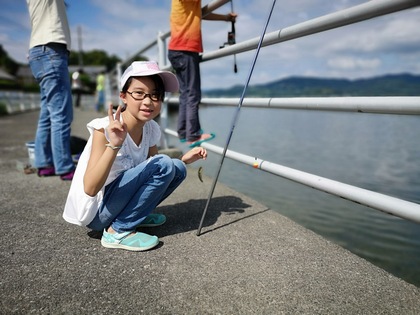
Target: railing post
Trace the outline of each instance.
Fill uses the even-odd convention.
[[[117,63],[116,72],[117,91],[117,95],[119,95],[119,93],[122,89],[123,87],[120,86],[120,79],[122,75],[122,65],[121,63]],[[122,106],[122,101],[118,96],[118,104]]]
[[[161,129],[161,136],[160,145],[162,149],[167,149],[168,147],[168,139],[169,135],[168,135],[164,132],[167,127],[168,123],[168,106],[167,97],[162,103],[160,115],[160,120],[159,124]]]
[[[160,115],[160,125],[162,133],[160,145],[162,149],[168,149],[168,135],[163,131],[167,128],[168,122],[168,108],[167,97],[166,100],[162,102],[162,105]],[[158,55],[159,60],[158,61],[160,69],[164,69],[166,66],[166,42],[165,38],[164,33],[159,31],[157,39]]]
[[[160,69],[164,69],[166,66],[166,42],[164,37],[164,33],[163,33],[160,31],[159,31],[157,39],[158,55],[158,62]]]
[[[107,112],[109,104],[112,102],[112,90],[110,76],[107,74],[105,74],[105,82],[104,86],[105,86],[104,90],[105,96],[105,101],[103,106],[104,108],[102,109],[106,112]]]

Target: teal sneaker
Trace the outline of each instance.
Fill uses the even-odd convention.
[[[101,242],[102,246],[108,248],[112,248],[123,249],[131,251],[143,251],[151,249],[159,244],[159,240],[157,236],[152,236],[144,233],[138,232],[132,235],[132,232],[128,232],[111,234],[104,230],[102,235]]]
[[[166,222],[166,216],[162,214],[154,213],[150,213],[137,227],[137,228],[146,227],[154,227],[162,225]]]

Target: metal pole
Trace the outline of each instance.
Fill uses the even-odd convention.
[[[202,216],[197,233],[198,237],[200,235],[205,216],[211,199],[214,192],[215,188],[227,150],[236,124],[246,91],[248,87],[258,56],[266,31],[269,22],[276,2],[276,0],[273,1],[271,8],[261,35],[251,67],[249,72],[248,77],[241,96],[236,112],[234,116],[232,124],[230,133],[228,136],[227,140],[222,156],[219,168],[213,182],[209,196],[204,210]]]
[[[82,27],[80,25],[77,27],[78,41],[78,51],[79,49],[78,57],[79,67],[82,68],[84,64],[83,59],[82,39]]]
[[[166,64],[166,41],[163,33],[159,32],[157,37],[157,41],[159,66],[161,69],[165,68]],[[159,118],[161,129],[162,131],[167,128],[168,114],[168,105],[165,97],[165,100],[163,101]],[[160,140],[160,144],[161,148],[166,149],[168,148],[168,145],[167,136],[162,132],[162,136]]]
[[[412,96],[386,96],[384,97],[295,97],[273,98],[247,98],[242,105],[243,107],[264,108],[288,109],[301,110],[332,111],[381,114],[416,115],[420,115],[420,97]],[[238,98],[202,98],[201,104],[208,106],[236,106],[238,102]],[[176,102],[171,99],[171,104]]]

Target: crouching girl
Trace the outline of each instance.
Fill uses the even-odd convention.
[[[159,244],[158,237],[137,231],[138,227],[157,226],[166,222],[164,214],[152,213],[155,208],[179,186],[186,176],[186,164],[206,158],[207,154],[205,148],[195,147],[179,159],[174,159],[158,153],[157,147],[161,134],[159,126],[153,119],[157,117],[160,111],[165,92],[177,92],[178,82],[175,75],[170,72],[160,70],[156,62],[149,61],[145,62],[133,62],[122,75],[120,97],[123,103],[114,113],[110,105],[107,117],[95,119],[87,125],[90,135],[88,142],[80,157],[67,199],[63,215],[64,219],[69,222],[103,232],[101,243],[106,248],[119,248],[134,251],[148,250]]]

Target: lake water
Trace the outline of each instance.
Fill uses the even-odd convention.
[[[248,108],[243,106],[228,149],[272,162],[363,188],[420,203],[420,117],[400,115],[391,115]],[[218,181],[252,198],[399,277],[420,287],[420,224],[407,221],[298,184],[226,158]],[[202,127],[206,132],[215,132],[217,136],[211,143],[224,148],[237,107],[203,107],[199,108]],[[214,178],[221,161],[220,155],[210,152],[208,160],[199,165],[203,166],[205,174]],[[169,127],[176,131],[176,112],[171,112]],[[169,145],[180,146],[178,139],[170,137]]]

